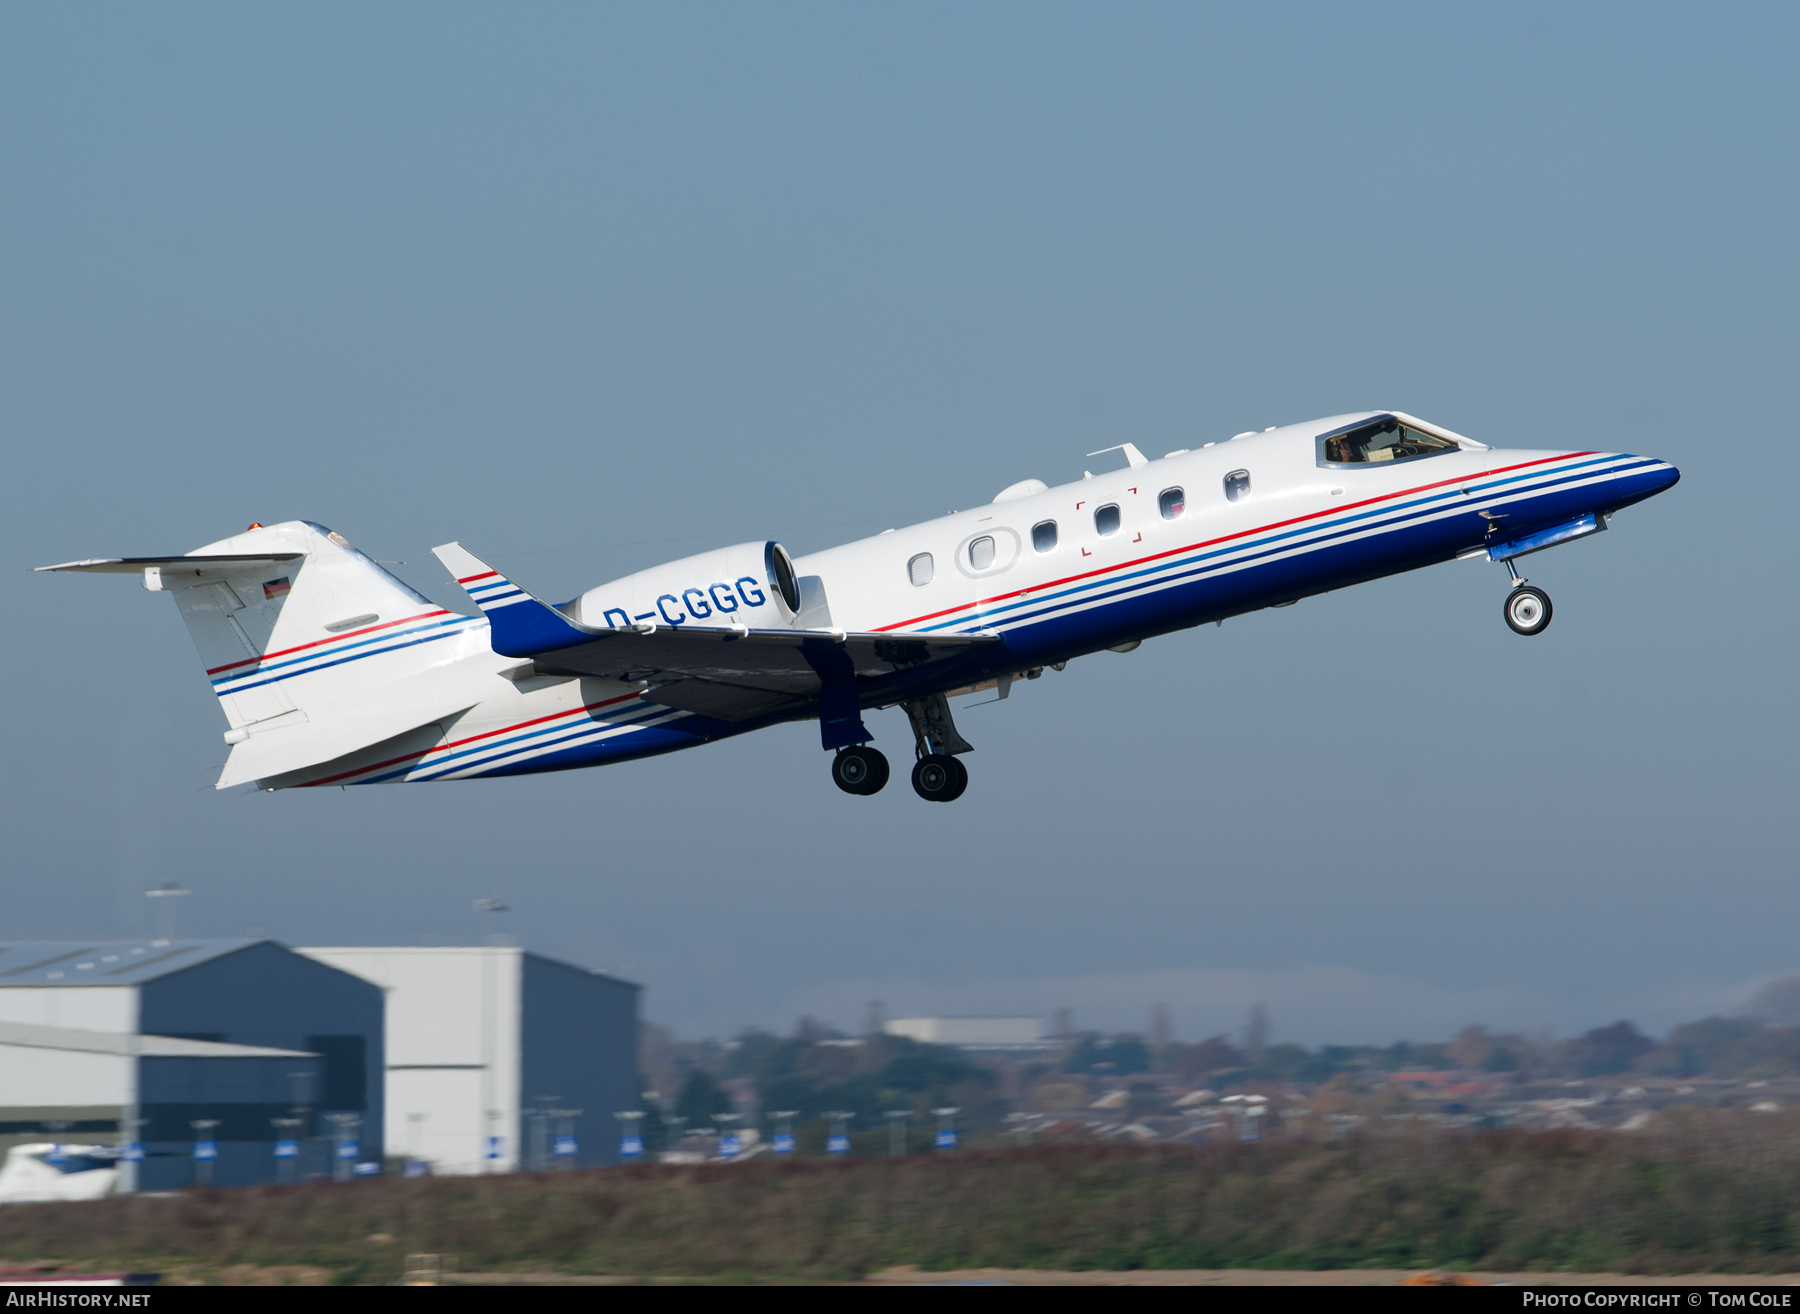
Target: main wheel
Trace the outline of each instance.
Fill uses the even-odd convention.
[[[967,772],[953,756],[933,754],[920,758],[912,771],[912,783],[916,793],[925,800],[945,802],[952,801],[962,793],[967,783]]]
[[[969,782],[969,774],[965,765],[956,757],[951,757],[950,761],[957,777],[954,789],[946,801],[951,801],[962,796],[967,787]]]
[[[877,792],[886,784],[890,774],[890,767],[885,755],[865,744],[841,750],[833,760],[831,771],[834,782],[845,792],[856,795],[871,795]]]
[[[1503,613],[1507,624],[1517,633],[1528,636],[1538,634],[1548,627],[1553,615],[1552,603],[1547,594],[1534,586],[1521,586],[1512,590],[1505,600]]]

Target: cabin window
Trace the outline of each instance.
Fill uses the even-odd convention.
[[[1109,536],[1119,531],[1121,521],[1120,510],[1117,504],[1108,504],[1097,509],[1094,514],[1095,531],[1101,536]]]
[[[1250,476],[1248,470],[1237,470],[1229,473],[1224,477],[1224,489],[1227,499],[1234,502],[1244,500],[1250,493]]]
[[[1057,523],[1052,520],[1038,523],[1032,528],[1032,541],[1035,550],[1041,553],[1052,551],[1056,547],[1058,539]]]
[[[932,553],[920,553],[910,559],[907,567],[909,579],[914,586],[923,586],[931,582],[934,574],[934,565]]]
[[[995,540],[990,536],[983,536],[972,541],[969,546],[969,558],[971,567],[976,570],[986,570],[992,566],[995,558]]]
[[[1384,416],[1347,431],[1327,436],[1321,440],[1321,460],[1328,464],[1382,463],[1406,460],[1458,450],[1457,444],[1452,440],[1438,437],[1404,424],[1392,416]]]
[[[1185,513],[1185,496],[1183,488],[1175,487],[1163,491],[1159,496],[1158,503],[1163,519],[1172,520],[1180,518]]]

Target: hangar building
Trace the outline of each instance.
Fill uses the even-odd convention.
[[[548,1138],[572,1131],[576,1153],[560,1161],[584,1167],[618,1162],[616,1112],[637,1109],[640,1099],[636,1064],[639,985],[510,946],[305,948],[296,951],[371,981],[387,994],[386,1154],[429,1162],[436,1173],[467,1174],[547,1166]],[[554,1118],[551,1110],[580,1111]]]
[[[138,1189],[175,1189],[195,1182],[194,1120],[216,1120],[213,1183],[235,1185],[276,1180],[274,1119],[302,1113],[308,1125],[302,1135],[318,1136],[325,1113],[357,1114],[364,1146],[379,1146],[383,1138],[383,1003],[379,987],[269,941],[235,940],[0,942],[0,1130],[11,1140],[59,1139],[122,1142],[136,1126],[145,1156],[135,1175]]]

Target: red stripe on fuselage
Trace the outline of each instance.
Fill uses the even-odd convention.
[[[1435,482],[1303,515],[1142,557],[945,609],[908,620],[877,627],[872,632],[885,632],[916,625],[969,609],[1024,596],[1169,557],[1320,518],[1450,485],[1461,484],[1543,464],[1595,455],[1591,452],[1576,452]]]

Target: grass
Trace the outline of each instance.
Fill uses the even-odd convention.
[[[464,1271],[523,1270],[732,1278],[844,1278],[904,1263],[928,1268],[1463,1268],[1646,1272],[1785,1271],[1800,1268],[1800,1118],[1692,1110],[1643,1132],[1456,1133],[1411,1123],[1333,1144],[1303,1141],[1201,1146],[1067,1146],[833,1163],[813,1159],[677,1168],[641,1166],[576,1173],[317,1184],[0,1208],[0,1258],[130,1267],[316,1265],[344,1282],[396,1281],[408,1252],[454,1253]]]

